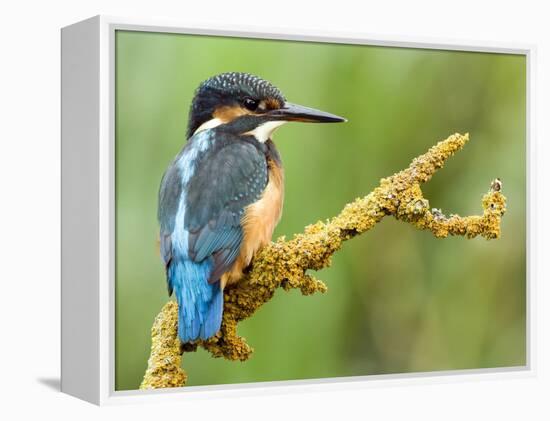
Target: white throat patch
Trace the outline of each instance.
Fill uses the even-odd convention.
[[[248,132],[243,134],[249,135],[253,135],[259,142],[264,143],[268,140],[276,129],[286,123],[288,121],[269,121]]]

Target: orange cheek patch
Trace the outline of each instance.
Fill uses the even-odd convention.
[[[224,123],[227,123],[241,116],[246,115],[253,114],[250,111],[239,106],[232,106],[234,107],[227,106],[216,109],[213,114],[213,117],[218,119]]]

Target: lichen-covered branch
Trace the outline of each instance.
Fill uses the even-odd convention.
[[[176,302],[170,301],[164,306],[162,310],[155,319],[153,326],[151,330],[152,342],[151,352],[146,372],[140,388],[144,389],[174,387],[183,386],[186,382],[187,376],[184,370],[180,367],[182,356],[182,345],[179,340],[177,333],[178,314]]]
[[[366,196],[346,205],[340,214],[326,222],[320,222],[306,227],[304,232],[287,241],[281,238],[262,249],[255,257],[245,278],[237,284],[226,289],[224,295],[225,300],[222,326],[220,332],[211,339],[191,344],[180,345],[177,339],[177,304],[173,302],[166,304],[156,319],[152,331],[152,345],[149,363],[141,388],[184,386],[187,377],[180,367],[182,353],[202,347],[216,357],[243,361],[249,358],[253,350],[237,332],[238,323],[254,314],[257,309],[270,300],[279,287],[286,289],[297,288],[305,295],[326,291],[326,285],[310,275],[308,270],[319,270],[330,265],[332,255],[342,246],[343,242],[371,229],[386,216],[391,215],[420,229],[429,231],[439,238],[456,235],[472,238],[479,236],[489,239],[499,238],[501,218],[506,209],[505,198],[501,192],[502,183],[496,178],[482,200],[483,214],[478,216],[445,216],[439,209],[430,209],[428,200],[424,198],[420,185],[428,181],[444,165],[445,161],[464,146],[468,140],[468,135],[454,134],[434,146],[426,153],[414,159],[408,168],[380,181],[380,185]]]

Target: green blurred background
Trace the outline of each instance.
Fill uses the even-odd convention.
[[[193,93],[200,82],[215,74],[228,71],[247,71],[273,82],[291,101],[348,117],[347,124],[321,125],[291,123],[274,135],[286,169],[286,193],[283,216],[274,236],[291,236],[310,223],[336,215],[346,203],[369,192],[382,178],[407,166],[410,160],[453,132],[469,132],[472,140],[424,189],[432,207],[442,208],[444,213],[479,214],[480,200],[494,177],[502,177],[508,207],[500,240],[452,238],[441,240],[388,217],[373,230],[349,242],[334,256],[332,267],[317,274],[329,287],[328,293],[304,297],[297,291],[280,292],[252,318],[241,323],[239,331],[256,350],[251,359],[243,363],[215,359],[202,350],[184,355],[183,364],[189,375],[188,385],[199,385],[525,365],[526,353],[526,57],[514,55],[295,42],[118,31],[116,39],[116,390],[137,389],[142,379],[150,349],[150,329],[155,316],[168,299],[163,267],[157,249],[157,191],[163,171],[185,142],[187,115]]]

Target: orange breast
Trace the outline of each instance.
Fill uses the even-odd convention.
[[[243,230],[243,238],[239,255],[230,271],[226,272],[221,279],[223,288],[228,284],[236,283],[243,275],[243,271],[250,263],[255,253],[262,247],[270,242],[275,226],[279,221],[281,216],[284,196],[284,189],[283,170],[274,161],[268,160],[269,172],[269,181],[260,200],[248,206],[245,210],[241,223]]]

